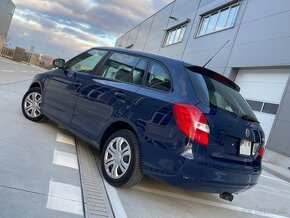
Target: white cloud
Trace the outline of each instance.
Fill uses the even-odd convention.
[[[16,15],[12,23],[10,33],[11,38],[14,45],[26,48],[28,50],[31,45],[34,45],[36,49],[36,52],[50,55],[54,56],[63,57],[67,59],[77,54],[86,49],[97,46],[113,46],[114,40],[112,39],[99,37],[86,32],[63,25],[55,24],[54,28],[46,28],[35,21],[27,20],[24,14],[22,12],[22,16]],[[45,21],[40,21],[41,24]]]
[[[147,0],[140,1],[132,0],[69,0],[13,0],[17,8],[14,17],[9,34],[12,38],[13,44],[21,46],[27,49],[33,44],[37,52],[47,54],[54,56],[61,56],[67,58],[72,56],[90,47],[99,46],[113,46],[116,38],[118,37],[171,1],[172,0],[157,0],[159,1]]]

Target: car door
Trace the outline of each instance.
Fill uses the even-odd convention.
[[[172,141],[176,141],[175,137],[176,135],[176,127],[172,124],[173,116],[172,102],[177,101],[175,94],[172,90],[173,90],[172,80],[169,72],[163,64],[152,60],[149,65],[144,86],[138,90],[139,100],[135,103],[134,112],[134,118],[137,128],[142,130],[144,136],[141,140],[141,144],[147,145],[141,147],[143,166],[146,170],[152,170],[156,172],[161,172],[167,167],[168,161],[168,149],[172,149]],[[159,155],[152,155],[153,152]]]
[[[93,70],[107,53],[107,51],[103,50],[92,49],[85,52],[81,54],[69,61],[66,65],[64,69],[58,69],[53,72],[51,77],[46,86],[46,89],[44,95],[44,104],[43,108],[44,112],[52,116],[56,119],[64,123],[69,124],[71,120],[74,111],[77,98],[82,86],[85,82],[90,76]]]
[[[81,91],[77,102],[75,112],[72,121],[73,126],[79,130],[80,132],[93,140],[96,140],[102,129],[114,119],[127,119],[131,116],[132,106],[138,97],[137,92],[140,88],[146,68],[147,61],[139,57],[117,52],[113,52],[102,67],[96,72],[96,76],[87,81]]]

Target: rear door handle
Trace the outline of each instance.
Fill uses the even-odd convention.
[[[74,86],[77,87],[81,86],[81,82],[80,81],[76,81],[75,83],[74,81]]]

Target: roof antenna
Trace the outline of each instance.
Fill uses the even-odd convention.
[[[223,49],[230,40],[228,40],[215,54],[209,59],[203,67],[203,68],[208,65],[215,56]]]

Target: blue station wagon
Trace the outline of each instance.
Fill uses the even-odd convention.
[[[165,57],[139,52],[113,48],[94,48],[80,54],[67,62],[62,59],[57,59],[53,62],[56,69],[45,73],[36,75],[29,89],[23,98],[22,107],[24,116],[30,120],[37,122],[47,118],[62,126],[97,148],[102,152],[101,167],[104,178],[112,185],[118,187],[130,187],[138,183],[142,178],[144,174],[163,182],[176,186],[191,190],[221,194],[222,199],[232,200],[232,193],[237,193],[248,189],[256,184],[261,173],[261,162],[264,150],[264,134],[258,121],[248,104],[239,93],[239,87],[229,79],[208,69]]]

